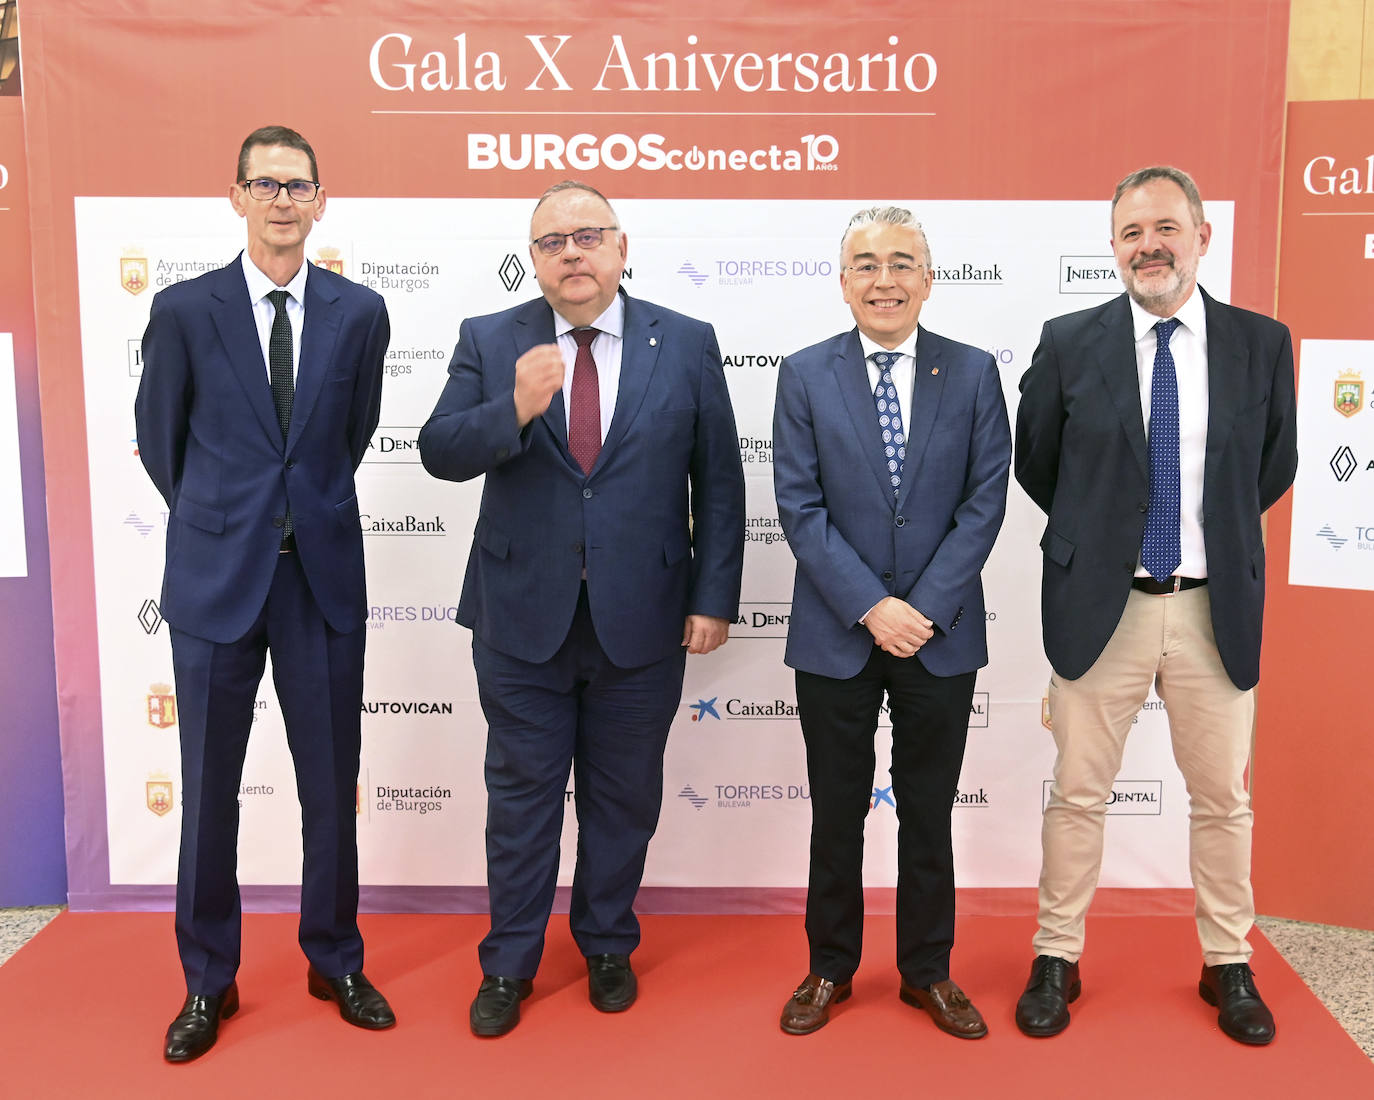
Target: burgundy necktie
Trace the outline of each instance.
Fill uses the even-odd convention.
[[[601,432],[599,387],[596,363],[591,352],[591,344],[600,331],[593,327],[572,330],[577,347],[570,397],[568,439],[569,449],[585,473],[590,472],[598,456],[602,440]]]

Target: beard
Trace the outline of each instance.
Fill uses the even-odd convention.
[[[1183,261],[1167,252],[1163,250],[1138,258],[1128,268],[1121,271],[1122,279],[1128,293],[1143,309],[1156,314],[1173,312],[1171,308],[1179,304],[1195,281],[1197,266],[1196,262]],[[1143,280],[1135,273],[1142,264],[1166,259],[1170,266],[1167,273],[1157,273]]]

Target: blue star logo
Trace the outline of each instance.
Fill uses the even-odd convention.
[[[892,787],[880,788],[875,786],[870,801],[870,809],[876,808],[881,804],[885,803],[892,806],[895,810],[895,802],[892,795]]]
[[[720,720],[720,716],[715,707],[717,696],[707,700],[699,699],[697,703],[688,705],[690,709],[696,712],[692,716],[691,720],[695,722],[703,719],[708,716]]]

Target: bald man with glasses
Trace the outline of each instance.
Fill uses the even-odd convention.
[[[556,885],[567,778],[573,770],[579,838],[569,917],[574,939],[587,960],[590,1003],[603,1012],[623,1012],[637,999],[637,980],[629,961],[641,937],[633,906],[661,806],[663,753],[670,725],[679,709],[686,654],[707,654],[725,642],[738,609],[744,536],[744,484],[735,423],[712,326],[626,295],[620,287],[628,239],[606,198],[586,184],[566,180],[545,192],[532,214],[529,252],[543,297],[500,313],[463,321],[444,391],[418,439],[422,460],[431,475],[456,482],[486,476],[457,619],[473,631],[473,657],[488,734],[485,771],[488,799],[486,838],[491,929],[478,948],[483,978],[470,1011],[470,1029],[479,1036],[501,1036],[516,1026],[539,964]]]

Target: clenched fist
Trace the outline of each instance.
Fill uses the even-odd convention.
[[[562,388],[565,370],[563,357],[557,343],[536,346],[520,356],[515,365],[514,400],[518,426],[523,429],[529,422],[546,411],[554,394]]]

